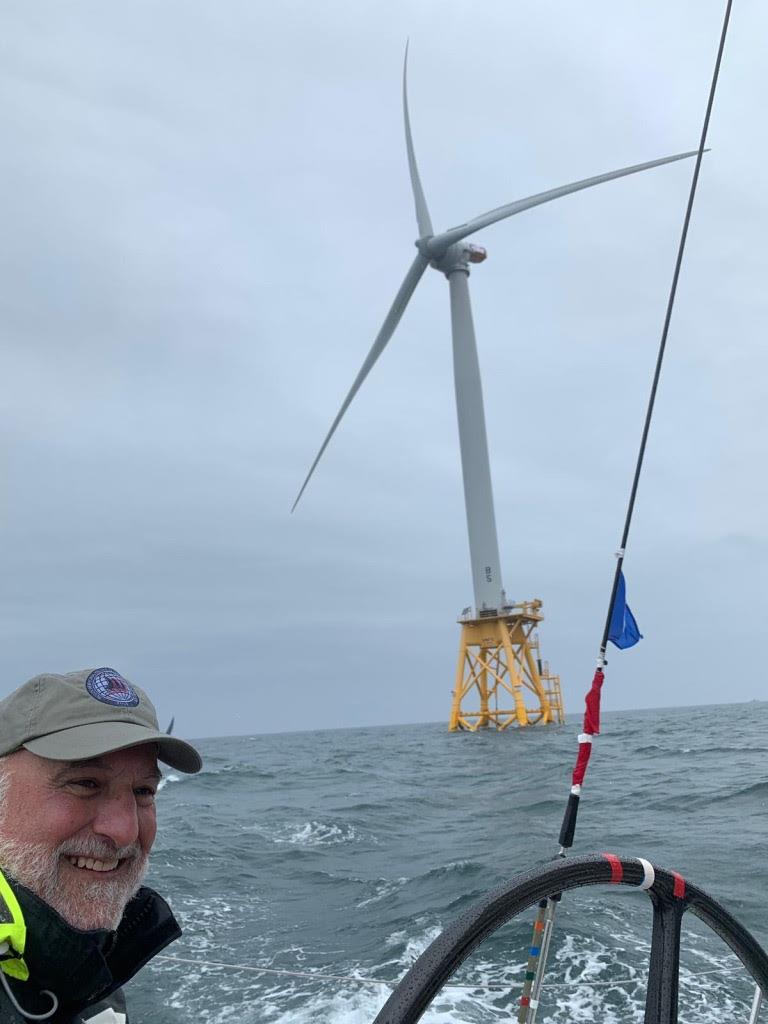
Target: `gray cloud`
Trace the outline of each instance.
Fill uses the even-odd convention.
[[[551,0],[533,5],[439,3],[227,5],[138,2],[129,6],[8,2],[0,19],[3,147],[2,238],[2,675],[7,689],[38,671],[110,662],[155,694],[159,708],[190,735],[445,718],[458,639],[455,615],[471,601],[444,281],[428,274],[386,353],[356,400],[294,517],[287,509],[411,259],[415,227],[402,138],[399,79],[404,39],[411,37],[411,104],[416,147],[434,222],[442,227],[541,188],[696,145],[721,14],[720,3],[592,5],[589,12]],[[545,600],[544,653],[563,676],[568,710],[578,710],[593,665],[691,170],[682,163],[554,203],[480,233],[490,259],[472,277],[505,580],[511,596]],[[764,8],[746,4],[734,16],[627,565],[630,599],[647,640],[612,659],[605,701],[612,708],[762,697],[759,681],[736,666],[760,664],[765,569],[766,205],[761,180]]]

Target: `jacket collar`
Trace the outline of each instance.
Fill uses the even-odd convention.
[[[83,931],[70,926],[59,914],[28,889],[9,879],[25,918],[27,935],[24,957],[30,972],[29,982],[12,982],[14,993],[25,1008],[35,1009],[27,1004],[32,994],[47,989],[54,992],[62,1006],[74,1011],[107,996],[133,977],[153,956],[181,935],[181,930],[166,902],[150,888],[142,887],[129,902],[116,931],[97,930]]]

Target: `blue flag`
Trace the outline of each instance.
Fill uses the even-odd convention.
[[[618,649],[626,649],[636,644],[642,637],[634,617],[626,601],[626,589],[623,571],[620,575],[612,611],[608,638]]]

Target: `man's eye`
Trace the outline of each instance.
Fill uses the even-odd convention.
[[[156,794],[156,788],[149,786],[145,786],[143,787],[139,787],[135,790],[135,794],[138,796],[154,798]]]
[[[98,788],[98,782],[93,779],[76,779],[70,781],[70,785],[89,790],[94,790]]]

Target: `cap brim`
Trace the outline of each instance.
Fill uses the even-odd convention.
[[[199,772],[202,766],[201,756],[189,743],[156,730],[129,723],[115,722],[107,722],[81,725],[27,741],[23,744],[24,748],[36,755],[54,760],[84,760],[146,743],[156,743],[158,750],[158,759],[173,768],[191,774]]]

